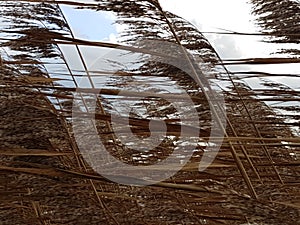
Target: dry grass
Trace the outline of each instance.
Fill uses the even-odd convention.
[[[96,4],[90,4],[69,1],[20,1],[14,11],[9,7],[17,1],[1,1],[7,19],[20,27],[15,29],[1,29],[7,36],[1,40],[3,53],[0,68],[0,144],[0,181],[0,223],[4,225],[19,224],[80,224],[234,224],[298,224],[300,216],[299,176],[300,138],[293,128],[299,125],[299,107],[283,106],[291,114],[280,114],[262,101],[299,102],[299,92],[273,84],[266,84],[266,89],[252,90],[242,82],[242,76],[253,76],[259,78],[273,75],[250,71],[239,74],[231,74],[222,66],[228,64],[258,64],[300,63],[298,58],[235,59],[231,61],[222,61],[202,35],[182,19],[162,10],[156,1],[102,1]],[[92,88],[80,88],[83,107],[82,115],[90,116],[87,93],[97,93],[97,111],[94,124],[107,150],[120,160],[138,166],[141,171],[146,169],[140,164],[153,164],[159,159],[166,159],[174,149],[174,139],[179,138],[182,126],[172,106],[161,98],[170,97],[166,92],[157,97],[149,95],[147,86],[139,86],[144,90],[141,95],[135,88],[122,92],[133,78],[139,84],[139,79],[148,78],[150,83],[166,77],[170,85],[178,84],[188,92],[198,109],[201,128],[197,149],[187,165],[168,180],[144,187],[130,186],[114,183],[96,173],[83,158],[74,138],[71,116],[73,96],[78,86],[77,76],[85,76]],[[198,172],[199,163],[210,135],[211,107],[204,90],[178,69],[158,64],[145,66],[138,71],[125,70],[112,74],[108,71],[89,71],[78,45],[102,48],[114,48],[141,53],[153,53],[139,48],[133,44],[132,33],[137,40],[143,35],[147,37],[174,42],[190,50],[199,49],[194,54],[202,56],[210,69],[219,71],[213,78],[219,82],[228,82],[230,90],[223,91],[226,104],[226,122],[225,135],[221,149],[214,161],[205,171]],[[136,28],[130,31],[126,45],[96,42],[75,39],[59,9],[60,4],[72,5],[76,7],[115,11],[119,16],[119,22],[127,22],[126,18],[132,18],[131,25]],[[135,101],[138,108],[149,107],[147,118],[132,114],[129,121],[135,134],[141,137],[149,137],[149,121],[153,118],[163,118],[167,123],[167,138],[161,145],[148,153],[148,157],[141,158],[140,153],[120,144],[111,127],[111,116],[116,114],[108,101]],[[37,3],[61,16],[58,20],[50,15],[38,20],[53,21],[55,29],[50,31],[39,22],[33,16],[30,23],[26,19],[26,12],[22,13],[22,7],[35,7]],[[74,71],[59,47],[61,43],[75,46],[84,71]],[[111,84],[100,92],[92,79],[100,74],[112,78]],[[150,30],[154,23],[166,29],[159,34]],[[120,134],[126,118],[120,115],[118,121]],[[63,69],[59,71],[50,71],[47,66],[51,64]],[[60,86],[59,81],[70,80],[71,86]],[[118,176],[120,180],[131,179],[132,183],[139,182],[134,178]],[[143,18],[150,15],[154,22],[147,24]],[[60,34],[61,24],[65,24],[64,31],[67,35]],[[189,29],[190,36],[181,34],[184,29]],[[183,102],[186,97],[172,96]],[[164,106],[160,111],[152,105]],[[143,97],[145,101],[138,101],[137,97]],[[192,134],[195,127],[188,126]],[[164,170],[169,171],[173,169],[171,165]],[[56,73],[60,73],[62,78],[57,78]],[[31,38],[41,31],[37,38]],[[88,132],[83,125],[82,132]],[[26,23],[26,33],[22,26]],[[212,137],[217,142],[220,137]],[[17,24],[14,18],[22,21]],[[161,56],[155,51],[155,56]],[[167,29],[168,36],[164,36]],[[85,141],[89,141],[88,134]]]

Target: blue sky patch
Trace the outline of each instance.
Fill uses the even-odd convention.
[[[113,20],[109,18],[107,12],[102,12],[84,9],[76,9],[72,7],[68,6],[62,6],[62,9],[74,33],[77,38],[82,38],[90,40],[101,40],[108,39],[111,33],[117,35],[117,32]]]

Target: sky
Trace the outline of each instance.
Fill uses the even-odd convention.
[[[280,48],[279,45],[262,42],[261,37],[253,36],[223,35],[210,34],[204,33],[214,31],[220,32],[227,30],[245,33],[252,33],[259,32],[259,28],[255,23],[255,17],[251,13],[251,6],[248,2],[248,0],[200,0],[159,0],[164,9],[183,17],[194,24],[209,40],[212,45],[223,59],[230,59],[258,57],[269,57]],[[232,71],[237,71],[250,69],[263,72],[289,74],[300,74],[300,66],[297,64],[282,64],[280,65],[262,65],[244,67],[238,66],[228,67]],[[300,89],[300,85],[299,78],[293,78],[280,77],[272,80],[296,89]],[[249,78],[247,81],[250,86],[257,86],[257,81]],[[282,57],[279,55],[272,55],[275,57]]]
[[[76,10],[69,6],[62,6],[62,9],[67,20],[69,24],[72,28],[73,33],[78,37],[91,40],[101,40],[106,39],[112,34],[117,35],[116,25],[111,24],[114,22],[113,18],[110,14],[106,12],[96,11],[84,9]]]
[[[162,7],[166,10],[181,16],[191,22],[198,27],[200,31],[206,32],[215,31],[224,31],[222,29],[244,32],[255,32],[255,27],[250,20],[254,18],[249,14],[250,10],[250,5],[246,4],[246,0],[193,0],[160,0]],[[114,18],[107,13],[96,12],[87,10],[74,10],[69,7],[63,7],[65,13],[70,24],[72,25],[74,33],[79,37],[95,40],[113,38],[117,33],[118,26],[112,24]],[[212,35],[206,34],[210,41],[218,51],[221,56],[227,58],[231,58],[243,56],[251,57],[259,54],[264,55],[268,54],[265,48],[253,48],[249,42],[250,41],[259,45],[257,42],[258,38],[251,38],[251,39],[243,37],[234,37],[227,35]]]
[[[161,3],[164,9],[181,16],[191,22],[198,27],[200,31],[205,32],[215,31],[219,32],[224,31],[220,29],[243,32],[255,32],[255,27],[251,20],[254,19],[250,15],[250,5],[244,0],[208,0],[204,1],[188,0],[183,1],[177,0],[160,0]],[[250,55],[256,52],[249,45],[245,45],[245,38],[241,37],[234,37],[227,35],[210,35],[206,34],[210,41],[223,57],[235,57],[244,54]]]
[[[250,36],[211,34],[205,32],[222,32],[226,30],[249,33],[254,32],[258,32],[259,28],[255,26],[254,18],[250,13],[251,9],[251,5],[247,4],[247,0],[164,0],[160,0],[163,9],[178,15],[186,19],[195,25],[209,40],[220,56],[224,59],[232,59],[256,57],[269,57],[271,52],[276,52],[278,45],[262,43],[261,37]],[[68,6],[63,6],[62,8],[74,32],[76,37],[85,39],[115,42],[118,32],[123,28],[119,25],[114,24],[114,16],[106,12],[96,12],[88,10],[75,10]],[[277,65],[251,66],[252,70],[275,73],[293,73],[300,74],[299,66],[287,64],[288,65]],[[103,54],[91,49],[84,48],[83,50],[88,62],[92,62],[96,54]],[[277,78],[277,80],[294,88],[299,88],[297,82],[290,80]],[[231,70],[248,70],[249,67],[236,66],[228,68]]]

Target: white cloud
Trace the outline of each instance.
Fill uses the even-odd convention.
[[[160,0],[164,10],[170,11],[192,22],[208,39],[212,45],[222,58],[241,58],[253,56],[262,55],[263,51],[259,53],[258,48],[252,47],[257,44],[257,38],[249,38],[245,36],[214,34],[208,34],[204,32],[224,32],[224,30],[228,30],[240,32],[255,32],[255,27],[251,21],[252,17],[250,14],[250,6],[246,0],[228,0],[224,1],[220,0],[184,0],[186,1],[178,0]]]
[[[222,58],[226,59],[231,58],[238,58],[242,56],[241,50],[234,38],[232,36],[224,35],[218,35],[220,36],[215,36],[211,38],[213,40],[211,41],[212,45],[214,45],[218,52],[221,57]]]
[[[186,1],[178,0],[159,0],[165,10],[172,12],[185,18],[190,21],[196,20],[198,23],[202,24],[204,29],[210,29],[219,28],[242,31],[246,32],[250,32],[254,30],[254,25],[248,21],[252,18],[250,14],[250,5],[246,4],[246,0],[200,0],[184,0]]]
[[[112,43],[117,43],[117,36],[113,33],[109,35],[109,42]]]
[[[264,57],[270,57],[270,54],[275,52],[281,47],[276,44],[269,44],[262,42],[262,36],[233,35],[209,34],[204,32],[224,32],[224,30],[228,30],[245,33],[259,32],[254,23],[254,18],[251,14],[251,5],[247,3],[247,0],[184,0],[159,0],[164,9],[180,16],[192,22],[207,38],[222,58],[241,58]],[[279,73],[279,71],[283,73],[300,73],[300,69],[299,65],[295,64],[293,65],[275,65],[251,66],[252,70],[274,73]],[[230,68],[237,69],[247,68],[236,66]]]

